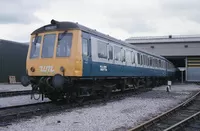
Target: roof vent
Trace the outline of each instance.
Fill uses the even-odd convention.
[[[172,35],[169,35],[169,38],[172,38]]]

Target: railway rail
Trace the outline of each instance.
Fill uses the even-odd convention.
[[[0,98],[3,97],[9,97],[13,96],[26,95],[31,94],[31,90],[25,90],[23,91],[14,91],[4,92],[0,92]]]
[[[126,91],[123,93],[113,93],[113,95],[111,95],[110,99],[107,100],[98,98],[98,99],[91,100],[87,100],[81,103],[72,103],[68,104],[47,102],[43,103],[39,103],[26,105],[17,106],[0,108],[0,126],[3,126],[10,125],[12,121],[13,122],[20,119],[21,118],[29,118],[32,116],[42,115],[43,114],[53,112],[63,111],[63,110],[76,108],[84,106],[94,105],[103,103],[107,102],[111,102],[114,101],[135,95],[152,90],[152,88],[146,88],[142,89],[138,89],[134,91]]]
[[[186,100],[186,101],[182,103],[170,110],[142,124],[141,124],[138,126],[131,129],[128,130],[130,131],[180,131],[178,130],[183,131],[189,130],[190,131],[196,130],[200,130],[200,126],[196,126],[200,123],[200,91],[198,92],[190,98]]]

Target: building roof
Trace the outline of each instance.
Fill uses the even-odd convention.
[[[200,42],[200,35],[170,35],[166,36],[151,36],[135,37],[131,37],[125,40],[128,43],[137,43],[135,44],[139,43],[137,44],[142,43],[140,44],[144,43],[146,44],[149,43],[173,43],[171,42],[175,43],[179,43],[192,42]]]

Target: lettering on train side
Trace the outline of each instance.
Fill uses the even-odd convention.
[[[100,71],[107,71],[107,66],[103,65],[100,65]]]
[[[52,73],[54,72],[54,67],[52,66],[39,66],[40,70],[40,72],[47,73],[47,72]]]

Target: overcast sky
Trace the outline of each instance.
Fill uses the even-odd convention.
[[[200,34],[200,13],[199,9],[200,5],[200,0],[34,0],[30,2],[29,0],[0,0],[0,39],[5,39],[23,42],[29,41],[30,33],[37,28],[45,24],[49,24],[51,19],[54,19],[60,21],[73,21],[85,25],[89,27],[123,40],[130,37],[135,36],[143,36],[148,35],[148,36],[176,34],[185,35]]]

